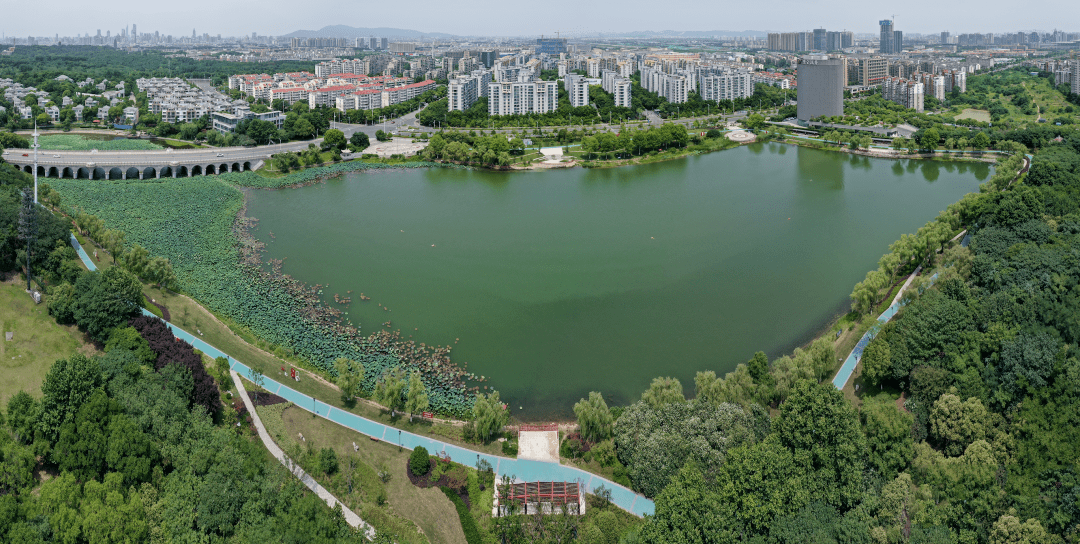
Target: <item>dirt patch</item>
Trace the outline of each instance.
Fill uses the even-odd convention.
[[[288,402],[286,399],[274,394],[264,392],[260,392],[256,396],[252,396],[252,404],[255,406],[266,406]]]

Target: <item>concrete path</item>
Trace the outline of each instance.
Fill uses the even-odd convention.
[[[340,504],[346,521],[350,526],[362,530],[368,540],[373,540],[375,536],[374,528],[362,520],[356,513],[339,501],[329,492],[304,471],[299,465],[292,462],[268,434],[259,416],[249,398],[242,381],[235,370],[230,370],[232,378],[257,430],[259,436],[266,448],[295,476],[320,498],[326,502],[331,509]]]
[[[655,514],[655,502],[627,488],[602,477],[575,467],[564,466],[557,463],[510,458],[479,452],[443,442],[433,437],[418,435],[388,426],[328,405],[265,376],[263,388],[292,402],[299,407],[362,434],[410,449],[422,444],[431,453],[443,453],[462,465],[475,466],[481,459],[489,462],[497,474],[514,476],[516,480],[529,482],[546,481],[580,482],[588,493],[594,493],[599,486],[611,491],[612,502],[621,508],[639,517]],[[199,338],[171,323],[165,322],[175,336],[186,341],[212,358],[227,357],[231,369],[250,381],[250,368]],[[72,234],[70,240],[88,269],[95,271],[96,267]],[[144,315],[153,315],[147,310],[143,309]]]

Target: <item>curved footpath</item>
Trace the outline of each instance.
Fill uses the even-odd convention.
[[[341,503],[343,516],[348,524],[353,527],[362,530],[368,540],[373,540],[375,536],[375,529],[369,524],[365,522],[353,511],[347,507],[303,470],[299,465],[293,463],[267,433],[261,419],[250,400],[239,376],[235,371],[230,371],[239,394],[252,418],[253,423],[261,440],[272,455],[280,461],[284,466],[332,509]]]
[[[388,442],[410,449],[423,446],[434,454],[448,456],[454,461],[467,466],[475,466],[481,459],[490,463],[497,475],[509,475],[519,481],[553,481],[580,482],[588,493],[594,493],[599,486],[611,491],[611,501],[621,508],[639,517],[654,514],[655,506],[653,501],[605,478],[574,467],[564,466],[557,463],[510,458],[483,453],[443,442],[434,438],[418,435],[379,423],[328,405],[312,397],[292,389],[264,375],[263,380],[265,389],[292,402],[297,406],[322,417],[377,440]],[[165,322],[176,337],[184,340],[211,357],[226,357],[230,363],[230,369],[249,381],[251,369],[237,360],[184,330]],[[72,233],[70,240],[87,268],[92,271],[97,268]],[[144,314],[153,315],[148,310],[143,309]]]

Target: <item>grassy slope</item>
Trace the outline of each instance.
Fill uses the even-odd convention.
[[[6,406],[9,398],[22,389],[37,397],[41,396],[40,388],[48,371],[56,360],[68,357],[73,353],[80,352],[88,355],[96,352],[94,346],[84,341],[83,336],[74,326],[59,326],[48,313],[45,302],[36,305],[25,291],[25,285],[17,282],[0,284],[0,322],[3,332],[15,332],[13,341],[9,342],[0,338],[0,371],[4,375],[0,383],[0,405]]]
[[[370,520],[377,527],[393,519],[391,514],[405,518],[418,525],[431,542],[465,544],[464,534],[453,505],[438,488],[419,489],[410,483],[404,470],[410,452],[384,442],[374,442],[361,434],[292,406],[281,413],[285,436],[277,442],[287,451],[299,444],[298,433],[303,433],[305,440],[302,446],[317,449],[332,447],[342,461],[348,455],[353,455],[375,472],[385,466],[393,476],[385,486],[389,506],[379,507],[371,501],[375,493],[365,495],[359,491],[351,496],[339,489],[334,490],[342,501],[364,502],[362,506],[354,509],[366,520]],[[352,445],[354,441],[360,450],[354,453]],[[328,483],[326,477],[319,477],[320,483]],[[265,412],[260,408],[260,416]],[[398,526],[407,527],[399,522]]]

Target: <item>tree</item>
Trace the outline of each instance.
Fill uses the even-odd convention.
[[[1061,539],[1052,539],[1037,519],[1029,519],[1025,522],[1021,523],[1015,515],[1003,514],[993,525],[988,540],[989,544],[1047,544]]]
[[[147,250],[138,244],[133,244],[131,248],[123,256],[123,261],[124,265],[127,269],[138,277],[145,276],[147,267],[149,263],[149,254]]]
[[[172,289],[177,284],[177,278],[174,272],[169,259],[162,257],[155,257],[148,262],[145,271],[146,279],[154,284],[159,288]]]
[[[90,359],[81,354],[75,354],[68,358],[56,361],[50,369],[42,386],[42,394],[38,422],[38,427],[46,437],[54,442],[59,435],[61,426],[74,419],[74,414],[90,396],[93,391],[101,383],[101,371],[97,359]]]
[[[416,446],[410,455],[409,460],[409,467],[410,471],[414,476],[419,477],[426,475],[430,469],[430,458],[428,450],[422,446]]]
[[[263,372],[255,367],[251,367],[249,370],[249,376],[253,385],[252,393],[257,401],[258,390],[262,388],[265,382],[265,378]]]
[[[736,536],[720,525],[724,517],[716,514],[722,510],[699,468],[694,463],[689,463],[678,472],[669,486],[665,487],[656,500],[655,515],[646,522],[640,533],[640,541],[661,544],[702,544],[735,541]]]
[[[979,399],[973,397],[962,402],[958,396],[950,393],[945,393],[934,404],[929,416],[930,436],[943,447],[945,454],[949,456],[960,456],[973,441],[985,439],[986,434],[988,412]]]
[[[375,134],[376,139],[381,142],[385,141],[389,141],[393,138],[391,134],[383,131],[384,130],[378,129]]]
[[[780,414],[773,426],[780,443],[792,452],[797,464],[810,475],[806,483],[811,494],[826,504],[845,509],[853,506],[860,500],[865,446],[855,410],[832,384],[804,381],[797,384],[789,397],[780,407]]]
[[[988,136],[983,132],[978,132],[976,136],[971,139],[970,144],[973,148],[978,149],[984,149],[990,146],[990,140]]]
[[[302,117],[293,124],[291,131],[294,138],[299,139],[307,139],[314,138],[316,131],[316,129],[308,119]]]
[[[142,286],[137,277],[122,268],[114,266],[101,271],[95,271],[82,275],[75,285],[76,305],[73,313],[79,328],[87,332],[91,337],[101,341],[105,340],[110,330],[138,313],[142,302]]]
[[[391,411],[391,417],[396,416],[396,410],[400,409],[404,407],[404,401],[403,394],[406,384],[403,376],[403,372],[399,367],[385,372],[381,380],[377,383],[373,396],[376,401]]]
[[[913,415],[897,408],[896,403],[889,395],[884,393],[865,399],[860,414],[867,445],[867,461],[884,479],[891,479],[909,466],[914,454],[914,442],[911,435],[912,426],[914,421]]]
[[[757,130],[761,129],[765,127],[765,118],[759,114],[755,113],[749,116],[745,119],[743,123],[746,128],[750,130]]]
[[[370,144],[369,138],[367,134],[358,130],[350,137],[349,142],[354,148],[358,152],[365,150]],[[434,142],[435,138],[432,138],[432,145]]]
[[[493,391],[489,394],[477,394],[473,408],[473,416],[476,426],[477,435],[482,441],[489,441],[493,435],[501,430],[509,421],[509,412],[501,401],[497,391]]]
[[[657,408],[665,404],[685,401],[682,385],[676,378],[668,377],[662,378],[658,377],[653,380],[649,389],[642,394],[642,400],[648,404],[653,408]]]
[[[940,142],[941,138],[940,132],[936,128],[931,128],[924,131],[921,136],[919,141],[923,151],[929,152],[933,152],[937,147]]]
[[[14,432],[16,441],[27,445],[33,440],[35,427],[39,416],[39,406],[37,401],[25,391],[21,390],[9,399],[7,407],[7,419],[9,428]]]
[[[324,150],[332,148],[341,149],[345,148],[347,143],[343,131],[336,129],[329,129],[324,133],[322,145]]]
[[[410,374],[408,382],[408,390],[406,394],[405,410],[409,412],[411,421],[414,414],[425,411],[429,406],[428,394],[425,386],[421,378],[420,372],[415,371]]]
[[[886,339],[878,335],[873,338],[864,350],[860,362],[862,365],[862,375],[869,385],[874,385],[879,384],[886,379],[892,377],[892,367],[890,347]]]
[[[587,440],[594,443],[605,440],[611,436],[612,432],[613,418],[605,401],[600,393],[595,391],[589,393],[589,399],[582,399],[574,405],[573,410],[576,416],[582,436]]]
[[[364,377],[365,371],[363,365],[350,359],[341,357],[336,359],[334,363],[334,368],[337,373],[336,383],[339,387],[341,391],[342,399],[347,402],[351,402],[358,393]]]

